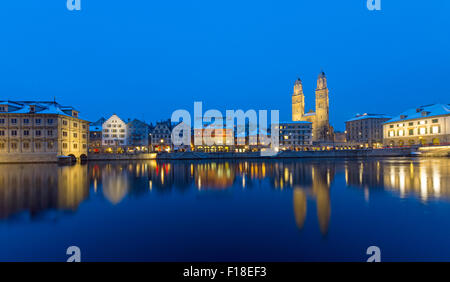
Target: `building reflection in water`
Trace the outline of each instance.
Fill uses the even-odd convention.
[[[169,193],[173,191],[183,192],[193,189],[200,191],[222,191],[233,187],[243,189],[254,189],[265,188],[292,193],[295,223],[299,229],[304,228],[310,208],[315,210],[321,234],[327,234],[331,215],[331,202],[330,191],[337,174],[344,178],[347,186],[364,189],[364,198],[369,202],[371,193],[375,190],[384,190],[395,191],[401,197],[419,196],[423,201],[450,196],[450,159],[422,159],[308,160],[202,161],[173,161],[169,162],[155,161],[127,162],[102,162],[62,167],[51,164],[21,165],[2,165],[0,171],[0,218],[7,218],[19,212],[28,211],[32,216],[46,210],[77,210],[81,202],[89,196],[89,192],[103,197],[113,205],[120,204],[127,197],[138,197],[152,193]]]
[[[25,165],[15,164],[2,165],[0,169],[0,218],[6,218],[16,213],[26,211],[33,217],[41,212],[53,209],[75,211],[83,200],[87,198],[89,193],[87,171],[87,166],[72,166],[60,167],[54,164]]]
[[[361,187],[367,190],[367,194],[370,190],[377,189],[390,190],[398,193],[401,197],[418,196],[423,201],[440,198],[442,197],[446,198],[450,198],[450,166],[450,160],[447,158],[428,159],[424,158],[422,159],[382,160],[347,162],[345,166],[345,173],[347,185]]]

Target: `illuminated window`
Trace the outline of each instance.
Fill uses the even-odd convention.
[[[404,136],[404,130],[399,130],[398,132],[398,136]]]
[[[432,129],[432,133],[434,134],[438,134],[440,130],[439,131],[439,126],[433,126]]]
[[[395,132],[392,130],[390,131],[389,132],[389,137],[394,137],[395,136]]]
[[[424,135],[422,134],[426,134],[426,128],[422,127],[423,128],[419,128],[419,134]]]
[[[422,120],[418,122],[419,125],[423,125],[426,124],[426,121]]]

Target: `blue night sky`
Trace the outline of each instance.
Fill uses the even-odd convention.
[[[280,120],[290,120],[292,87],[296,77],[302,77],[308,110],[314,106],[314,91],[317,76],[322,68],[327,75],[330,92],[330,111],[332,126],[342,131],[346,119],[363,112],[394,114],[415,106],[432,103],[449,103],[450,45],[450,1],[442,0],[382,0],[382,11],[367,11],[366,0],[338,1],[312,0],[278,1],[258,0],[175,0],[169,1],[131,0],[81,0],[82,11],[70,11],[66,10],[66,0],[37,1],[33,0],[3,0],[0,7],[0,99],[23,100],[53,100],[53,96],[62,104],[76,106],[81,112],[81,116],[91,121],[115,113],[124,118],[140,118],[150,122],[170,117],[174,109],[193,110],[193,101],[203,101],[203,109],[280,109]]]

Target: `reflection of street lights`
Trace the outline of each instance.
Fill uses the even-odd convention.
[[[149,133],[148,138],[148,143],[147,141],[148,148],[148,152],[154,151],[152,149],[152,135],[153,134]]]

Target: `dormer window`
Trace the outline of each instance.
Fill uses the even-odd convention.
[[[417,108],[416,111],[418,113],[422,111],[422,108]]]
[[[426,116],[431,112],[424,111],[422,112],[422,116]]]
[[[405,119],[407,116],[408,115],[400,115],[400,119]]]
[[[34,105],[30,105],[30,111],[31,113],[35,113],[35,106]]]

